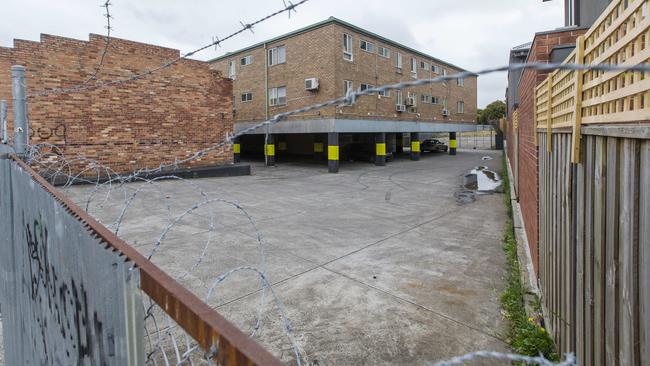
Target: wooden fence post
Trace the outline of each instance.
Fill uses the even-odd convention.
[[[580,146],[581,132],[582,110],[582,102],[584,70],[576,70],[575,73],[574,87],[575,91],[574,100],[575,102],[574,107],[572,139],[571,163],[580,163]],[[575,64],[584,64],[584,36],[578,36],[576,43],[576,47]]]

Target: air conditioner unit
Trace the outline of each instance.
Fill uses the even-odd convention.
[[[442,115],[445,116],[449,116],[449,110],[447,109],[443,109],[442,111]]]
[[[406,100],[406,105],[409,106],[414,106],[415,104],[415,98],[413,97],[407,97]]]
[[[396,107],[396,111],[399,112],[405,112],[406,110],[406,106],[402,104],[397,104]]]
[[[319,82],[318,78],[307,78],[309,79],[305,79],[305,89],[308,90],[318,90],[319,86]]]

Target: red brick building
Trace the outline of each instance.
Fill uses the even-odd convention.
[[[111,38],[104,60],[96,75],[96,80],[89,80],[96,70],[106,45],[105,36],[91,34],[89,41],[78,40],[42,34],[40,42],[15,40],[13,48],[0,48],[0,98],[9,102],[9,130],[13,131],[11,116],[11,65],[22,65],[26,68],[25,79],[29,110],[30,144],[48,143],[60,146],[68,157],[80,155],[97,160],[118,172],[125,172],[146,167],[156,167],[161,163],[188,156],[192,153],[221,141],[233,131],[232,110],[232,82],[204,62],[182,59],[170,67],[134,81],[72,93],[55,93],[45,96],[29,96],[48,89],[67,88],[83,83],[87,85],[130,77],[161,65],[180,56],[178,50],[118,39]],[[205,167],[232,163],[231,148],[226,146],[190,163],[187,167]]]
[[[534,118],[534,107],[535,87],[544,81],[550,71],[539,71],[527,69],[522,74],[517,86],[518,102],[508,116],[508,127],[507,136],[508,154],[513,170],[515,190],[520,204],[527,238],[529,245],[535,271],[538,272],[538,206],[539,196],[538,173],[538,147],[535,138],[536,130]],[[566,28],[553,31],[536,33],[530,48],[526,62],[562,62],[575,46],[576,38],[588,29]],[[515,112],[517,117],[517,122],[515,126],[514,120]]]

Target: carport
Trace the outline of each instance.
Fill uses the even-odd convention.
[[[318,119],[316,120],[293,120],[283,121],[263,129],[257,129],[235,140],[233,149],[236,163],[240,160],[242,154],[255,154],[264,156],[266,166],[275,165],[278,157],[292,155],[306,157],[311,156],[316,160],[327,160],[329,173],[338,173],[340,157],[345,154],[345,147],[351,143],[374,144],[374,165],[386,165],[386,153],[401,153],[406,146],[412,160],[418,160],[420,153],[419,145],[421,134],[449,132],[449,155],[456,155],[456,132],[474,131],[476,124],[468,123],[374,120]],[[237,122],[234,131],[238,133],[252,127],[257,122]]]

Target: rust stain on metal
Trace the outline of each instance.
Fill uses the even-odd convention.
[[[147,259],[135,249],[89,215],[49,183],[28,165],[14,155],[10,155],[11,159],[24,169],[39,184],[64,206],[69,212],[87,225],[89,229],[105,242],[112,249],[118,251],[132,262],[140,269],[141,277],[141,289],[155,302],[191,336],[195,339],[202,348],[209,352],[214,346],[217,352],[213,359],[221,365],[282,365],[279,359],[275,357],[188,290]]]

